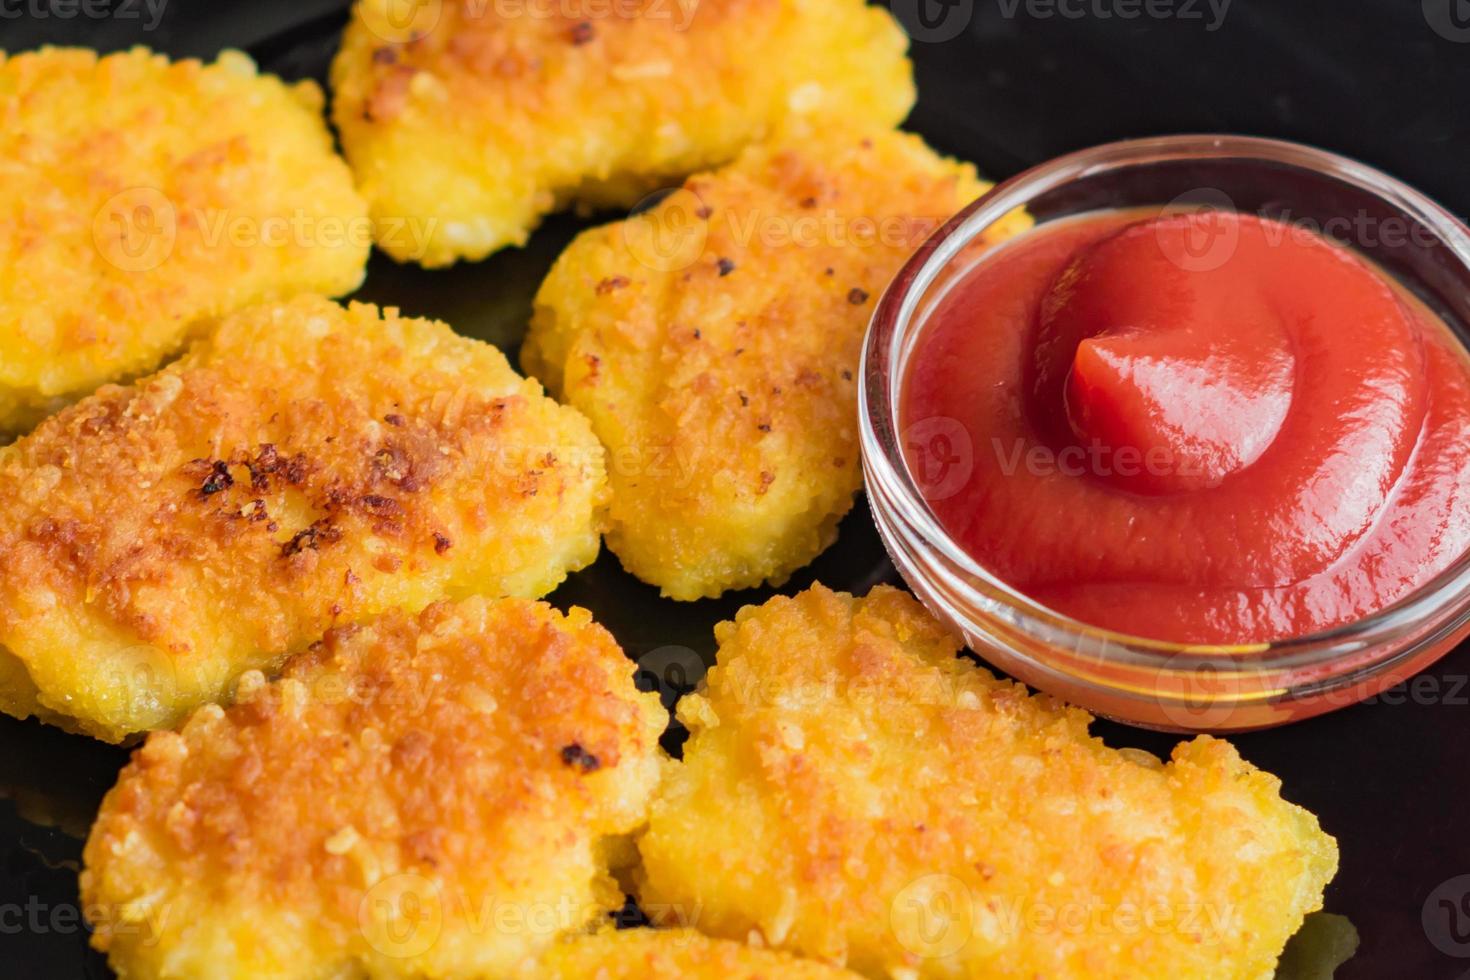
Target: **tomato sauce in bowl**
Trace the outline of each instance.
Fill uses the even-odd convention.
[[[1361,163],[1298,144],[1231,136],[1177,136],[1110,144],[1052,160],[999,185],[948,223],[919,250],[880,299],[865,343],[859,416],[867,497],[879,532],[904,580],[986,660],[1024,682],[1119,721],[1175,731],[1236,731],[1277,725],[1355,703],[1411,676],[1470,636],[1470,229],[1422,194]],[[992,229],[1013,226],[1017,208],[1029,212],[1036,227],[995,246]]]
[[[1123,633],[1187,644],[1250,644],[1308,635],[1379,612],[1434,578],[1470,548],[1470,361],[1447,327],[1369,262],[1316,232],[1237,212],[1158,213],[1113,210],[1045,224],[978,264],[953,285],[919,332],[900,397],[904,428],[942,417],[964,427],[974,461],[965,485],[928,501],[943,526],[970,555],[1006,582],[1071,618]],[[908,448],[911,468],[930,464],[918,443]]]

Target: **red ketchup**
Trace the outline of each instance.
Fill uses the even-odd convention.
[[[1046,225],[987,254],[943,296],[919,334],[900,398],[907,462],[941,524],[965,551],[1007,583],[1060,613],[1111,630],[1178,643],[1247,644],[1306,635],[1378,612],[1430,580],[1470,548],[1470,359],[1444,323],[1357,253],[1301,228],[1228,211],[1181,214],[1102,212]]]

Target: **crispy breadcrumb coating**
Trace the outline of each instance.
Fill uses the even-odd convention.
[[[860,980],[857,974],[776,951],[755,948],[739,943],[707,937],[692,929],[633,929],[620,931],[605,931],[560,942],[532,967],[524,971],[524,980]]]
[[[321,637],[325,630],[394,607],[421,608],[433,601],[471,594],[541,596],[597,556],[606,488],[603,454],[583,417],[547,398],[537,383],[519,377],[494,347],[457,336],[443,323],[399,317],[396,310],[303,297],[248,309],[227,319],[180,361],[130,387],[106,387],[0,452],[0,708],[115,741],[137,731],[172,726],[199,703],[217,698],[246,669],[269,669]]]
[[[174,62],[140,48],[104,57],[86,49],[50,49],[0,57],[0,433],[25,431],[48,412],[109,382],[148,372],[182,347],[198,323],[258,301],[309,292],[340,296],[360,284],[371,243],[365,205],[324,124],[322,92],[314,83],[287,84],[259,73],[246,55],[228,50],[211,66],[191,60]]]
[[[607,871],[607,842],[638,827],[659,776],[658,738],[668,718],[655,695],[635,691],[632,663],[584,609],[564,616],[543,603],[475,598],[332,631],[321,645],[287,663],[283,679],[268,685],[259,672],[244,675],[234,707],[204,706],[178,731],[150,735],[104,802],[85,851],[81,890],[97,946],[122,978],[502,977],[566,932],[580,931],[623,904],[624,895]]]
[[[646,214],[583,233],[561,256],[540,290],[521,365],[566,402],[584,411],[609,451],[614,496],[608,544],[629,571],[676,599],[694,599],[767,582],[779,584],[830,544],[861,483],[857,403],[861,341],[874,304],[900,266],[933,229],[985,190],[972,167],[938,157],[918,137],[892,131],[798,133],[749,149],[729,168],[692,178],[679,191]],[[1024,228],[1027,216],[1017,213],[996,235]]]
[[[955,655],[961,646],[907,594],[882,586],[862,600],[816,587],[791,598],[777,598],[717,627],[718,659],[702,692],[682,702],[678,715],[693,732],[681,764],[672,766],[641,842],[640,901],[700,909],[700,930],[742,940],[754,931],[770,945],[843,965],[871,977],[1085,980],[1264,980],[1306,913],[1316,909],[1337,865],[1337,849],[1311,814],[1280,799],[1278,779],[1247,764],[1227,742],[1204,737],[1177,746],[1168,765],[1141,750],[1112,750],[1088,733],[1088,714],[998,679]]]
[[[522,243],[544,215],[571,202],[594,207],[630,206],[648,191],[725,162],[787,118],[861,119],[875,126],[897,125],[915,100],[906,37],[887,11],[857,0],[576,0],[556,3],[429,0],[409,7],[398,0],[359,0],[332,71],[333,115],[362,190],[370,201],[381,247],[395,258],[435,267]]]

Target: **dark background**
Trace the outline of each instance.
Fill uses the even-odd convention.
[[[1470,212],[1465,160],[1470,141],[1470,0],[1232,0],[1220,21],[1206,0],[1060,0],[892,1],[910,28],[921,99],[908,125],[945,151],[974,160],[989,177],[1001,178],[1065,151],[1112,139],[1173,132],[1219,131],[1290,138],[1356,156],[1420,187],[1460,216]],[[1470,837],[1465,831],[1470,742],[1470,647],[1462,647],[1406,690],[1294,727],[1235,739],[1247,759],[1283,777],[1286,797],[1315,811],[1342,847],[1342,869],[1328,894],[1327,909],[1350,919],[1362,936],[1358,955],[1336,973],[1345,979],[1470,977],[1470,876]],[[99,956],[87,952],[74,883],[82,836],[126,753],[38,726],[0,719],[0,975],[61,978],[109,976]],[[292,77],[321,74],[335,46],[346,4],[329,0],[166,0],[156,24],[145,1],[0,0],[0,48],[14,52],[48,42],[109,49],[141,42],[174,55],[212,56],[224,46],[245,48],[267,69]],[[563,217],[550,222],[528,248],[438,274],[398,268],[376,256],[362,296],[447,319],[465,332],[515,347],[538,277],[579,225]],[[710,657],[710,626],[759,592],[691,605],[665,604],[606,560],[569,582],[553,601],[589,605],[640,663],[654,665]],[[893,577],[861,506],[846,523],[838,546],[787,588],[801,588],[814,577],[854,591]],[[1107,741],[1166,752],[1172,739],[1099,723]]]

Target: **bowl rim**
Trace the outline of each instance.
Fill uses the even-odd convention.
[[[1110,142],[1057,157],[1000,182],[945,223],[922,244],[895,276],[876,304],[863,345],[859,389],[859,424],[867,484],[882,486],[880,506],[891,507],[924,545],[1003,602],[1012,621],[1019,616],[1021,626],[1106,643],[1109,661],[1121,667],[1189,669],[1188,663],[1208,662],[1223,675],[1255,675],[1264,671],[1298,671],[1342,662],[1337,676],[1375,671],[1414,652],[1408,648],[1364,663],[1354,655],[1379,644],[1400,640],[1448,608],[1456,612],[1432,632],[1442,639],[1470,622],[1470,551],[1416,590],[1387,607],[1355,621],[1297,637],[1243,644],[1189,644],[1142,637],[1095,626],[1046,607],[984,568],[945,532],[911,477],[898,435],[898,394],[902,386],[899,347],[906,340],[919,303],[945,270],[986,228],[1040,196],[1079,179],[1130,167],[1191,160],[1262,162],[1302,168],[1349,183],[1404,211],[1432,231],[1470,278],[1470,229],[1428,196],[1384,172],[1353,159],[1301,143],[1229,134],[1180,134]],[[987,598],[968,586],[969,599],[982,603]]]

